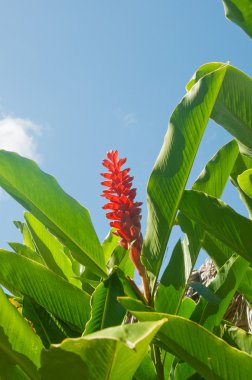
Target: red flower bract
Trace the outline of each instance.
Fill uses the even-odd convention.
[[[103,191],[102,196],[106,198],[109,202],[103,206],[104,210],[112,210],[106,214],[106,217],[111,220],[110,226],[116,229],[113,233],[121,237],[119,244],[126,249],[130,249],[130,256],[140,275],[145,270],[140,260],[140,254],[143,241],[141,231],[141,208],[142,202],[135,202],[136,192],[136,188],[132,188],[132,181],[134,177],[129,175],[130,169],[120,169],[126,163],[126,158],[122,158],[118,159],[118,151],[110,150],[107,154],[107,159],[103,159],[103,166],[108,169],[108,172],[100,174],[106,179],[100,183],[108,188]]]

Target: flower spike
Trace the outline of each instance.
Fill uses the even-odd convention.
[[[109,225],[115,229],[113,233],[121,238],[119,242],[120,245],[127,250],[130,250],[130,257],[143,281],[145,296],[149,303],[150,298],[150,294],[145,268],[142,263],[140,258],[143,240],[141,232],[141,208],[142,202],[135,202],[136,192],[136,188],[132,188],[133,177],[129,175],[130,169],[120,169],[126,163],[126,158],[122,158],[118,159],[118,150],[110,150],[102,163],[105,168],[109,171],[101,174],[106,180],[100,183],[107,188],[103,192],[102,196],[109,201],[102,208],[111,212],[106,213],[106,217],[111,221]]]

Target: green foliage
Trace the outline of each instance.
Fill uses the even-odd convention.
[[[238,25],[252,38],[252,4],[251,0],[223,0],[225,12],[226,17],[237,24]]]
[[[31,379],[38,379],[38,375],[37,370],[40,365],[40,353],[43,346],[40,339],[32,330],[32,329],[15,308],[9,301],[0,288],[0,302],[1,306],[0,321],[0,371],[1,379],[9,379],[9,373],[14,371],[13,367],[19,366]],[[16,368],[14,372],[19,371]]]
[[[229,178],[238,191],[251,219],[252,207],[252,79],[229,64],[213,62],[200,67],[186,86],[187,93],[172,114],[164,143],[150,176],[147,189],[148,205],[147,229],[141,257],[146,268],[151,285],[150,300],[145,298],[140,288],[134,282],[134,267],[128,252],[118,245],[118,238],[110,231],[104,242],[100,243],[92,224],[88,210],[63,191],[54,178],[40,170],[35,163],[14,153],[0,151],[0,185],[27,210],[24,222],[14,222],[22,235],[22,242],[9,242],[12,252],[0,248],[0,378],[4,380],[97,379],[144,380],[185,379],[240,380],[249,378],[252,370],[252,334],[223,320],[236,291],[241,293],[247,302],[252,304],[252,258],[251,249],[252,221],[238,213],[220,199]],[[203,134],[210,118],[227,130],[234,138],[214,155],[190,189],[185,189]],[[207,285],[189,280],[202,246],[215,263],[217,272],[214,280]],[[238,23],[251,37],[251,1],[225,1],[226,16]],[[184,235],[173,248],[169,262],[164,268],[164,258],[171,231],[176,223]],[[198,292],[199,299],[197,303],[184,295],[189,286]],[[161,266],[164,270],[160,277]]]
[[[41,376],[42,380],[54,380],[55,378],[76,380],[83,378],[94,380],[115,380],[119,379],[124,380],[130,380],[144,357],[148,346],[152,339],[167,319],[163,319],[155,322],[145,322],[137,324],[116,327],[100,331],[78,339],[67,339],[59,345],[55,345],[51,346],[50,351],[42,351],[42,359]]]
[[[162,320],[166,317],[168,321],[160,330],[157,336],[160,340],[161,345],[178,357],[188,362],[206,379],[230,379],[228,380],[246,379],[252,369],[252,360],[251,356],[244,352],[238,351],[216,336],[211,333],[207,330],[191,321],[178,316],[158,313],[132,312],[140,321],[149,321]]]

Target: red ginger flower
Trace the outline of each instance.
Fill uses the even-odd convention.
[[[107,168],[108,172],[101,174],[106,180],[100,183],[109,189],[104,190],[102,196],[106,198],[109,202],[103,206],[103,209],[112,211],[106,213],[106,217],[111,220],[112,220],[109,225],[117,230],[113,232],[116,235],[121,237],[119,244],[126,249],[130,249],[130,257],[139,273],[141,277],[145,271],[143,264],[141,263],[140,256],[143,240],[141,232],[141,208],[142,202],[135,202],[134,200],[136,196],[136,188],[132,188],[132,181],[134,177],[129,175],[130,170],[129,168],[121,170],[121,168],[126,161],[126,158],[122,158],[118,159],[118,151],[110,150],[107,154],[107,159],[103,159],[103,166]]]

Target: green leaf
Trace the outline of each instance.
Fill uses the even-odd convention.
[[[22,157],[15,153],[0,151],[0,185],[15,199],[38,219],[57,236],[71,251],[76,260],[87,266],[100,276],[106,277],[106,271],[105,262],[101,246],[92,224],[88,210],[83,207],[74,199],[65,193],[53,177],[41,171],[37,165],[32,161]]]
[[[16,368],[12,368],[17,365],[28,375],[30,379],[39,379],[37,370],[40,365],[40,353],[43,347],[43,346],[38,336],[36,335],[28,324],[11,304],[0,287],[0,302],[1,306],[0,321],[0,373],[1,379],[8,380],[11,378],[9,375],[14,372],[21,372]],[[5,377],[7,372],[10,377]]]
[[[121,324],[125,315],[125,309],[121,306],[117,300],[117,296],[124,296],[123,286],[115,273],[103,282],[101,282],[95,290],[91,298],[91,316],[85,328],[84,335],[88,335],[89,334],[108,327],[116,326]]]
[[[175,368],[175,374],[174,376],[176,380],[205,380],[197,373],[196,373],[194,369],[186,363],[178,363]]]
[[[182,300],[178,314],[180,316],[189,319],[191,316],[197,304],[190,298],[186,297]]]
[[[130,297],[134,299],[140,300],[141,302],[145,303],[146,301],[143,294],[133,280],[129,277],[124,274],[120,268],[115,268],[117,274],[122,284],[124,291],[125,295]]]
[[[234,253],[231,249],[220,241],[209,234],[206,234],[202,245],[205,250],[215,263],[218,268],[222,267],[225,263]],[[244,274],[242,279],[239,285],[239,292],[243,294],[248,301],[252,304],[252,269],[250,266]]]
[[[235,23],[239,26],[252,38],[252,4],[251,0],[223,0],[225,15],[227,18]]]
[[[133,380],[157,380],[157,376],[154,364],[149,354],[146,354],[143,360],[134,375]]]
[[[113,229],[111,229],[105,239],[102,244],[103,254],[104,254],[105,262],[107,263],[111,255],[117,246],[120,239],[119,237],[112,233],[113,231]]]
[[[200,191],[216,197],[220,197],[225,187],[227,182],[236,162],[239,152],[238,143],[234,140],[232,140],[219,149],[217,153],[212,157],[203,170],[193,185],[192,190]]]
[[[212,302],[212,300],[208,300],[201,298],[195,309],[191,319],[198,322],[208,329],[212,331],[219,325],[233,297],[234,296],[243,277],[248,268],[249,263],[241,257],[236,255],[233,255],[218,272],[216,276],[213,280],[209,285],[207,289],[209,289],[212,293],[218,300],[218,302]]]
[[[239,328],[228,323],[224,323],[226,324],[222,327],[222,332],[221,337],[231,345],[251,355],[252,355],[252,334],[243,330],[243,329]]]
[[[252,168],[252,158],[249,157],[241,154],[238,155],[238,156],[232,172],[231,174],[231,178],[232,184],[236,187],[240,194],[240,197],[242,201],[246,207],[248,211],[250,219],[252,219],[252,199],[243,192],[238,183],[238,176],[248,169]]]
[[[156,162],[149,180],[147,192],[148,192],[148,214],[147,229],[143,247],[143,260],[149,271],[157,276],[159,272],[163,259],[167,243],[174,221],[181,198],[198,148],[209,118],[211,114],[217,97],[227,70],[227,65],[222,67],[201,79],[185,96],[172,114],[164,143]]]
[[[168,352],[170,352],[193,367],[197,372],[207,379],[217,380],[238,380],[249,379],[252,369],[252,357],[246,353],[237,350],[229,345],[224,341],[207,330],[203,327],[191,321],[184,318],[172,315],[158,313],[132,312],[139,320],[144,321],[159,320],[164,318],[168,318],[168,322],[163,325],[157,335]]]
[[[19,243],[14,242],[10,242],[9,245],[15,252],[21,255],[39,263],[43,265],[45,265],[45,263],[42,257],[35,251],[29,247]]]
[[[176,245],[172,253],[171,259],[162,276],[157,291],[154,304],[155,304],[155,309],[160,312],[165,312],[173,314],[177,314],[178,310],[184,294],[186,286],[188,280],[190,275],[191,267],[187,265],[191,261],[188,249],[185,244],[183,247],[181,241],[179,240]]]
[[[252,263],[251,247],[252,221],[244,217],[237,213],[230,207],[220,200],[197,191],[191,190],[184,191],[183,199],[180,205],[180,210],[197,223],[204,229],[223,242],[234,251]]]
[[[249,169],[245,171],[245,172],[238,176],[237,180],[239,185],[245,194],[251,198],[252,198],[252,169]]]
[[[157,332],[166,320],[155,322],[141,323],[110,328],[100,331],[78,339],[66,339],[59,345],[54,345],[47,351],[43,351],[41,357],[42,363],[41,370],[42,380],[53,380],[57,378],[76,380],[82,379],[95,380],[131,380],[139,365],[146,355],[149,344]]]
[[[230,65],[228,65],[226,69],[225,77],[223,81],[211,115],[212,119],[223,127],[236,138],[239,142],[241,152],[251,156],[252,154],[252,126],[251,122],[252,118],[252,109],[251,105],[252,101],[252,79],[241,71]],[[214,67],[220,65],[221,68],[221,63],[207,63],[198,69],[194,76],[187,85],[187,90],[188,90],[206,75],[211,74]]]
[[[29,298],[30,297],[24,296],[23,303],[22,314],[27,320],[31,321],[32,325],[35,330],[37,335],[39,335],[45,347],[48,349],[51,343],[60,343],[64,339],[69,336],[60,322],[50,313],[34,301]]]
[[[118,297],[118,300],[123,306],[126,310],[143,311],[147,311],[145,312],[152,311],[153,311],[153,308],[149,307],[151,306],[148,306],[139,300],[129,297]]]
[[[50,312],[64,321],[70,323],[81,331],[83,331],[85,324],[89,318],[90,308],[90,298],[86,293],[66,281],[59,276],[55,274],[44,266],[33,261],[28,258],[0,249],[0,282],[4,285],[9,285],[23,294],[28,296]]]
[[[109,270],[110,271],[117,266],[118,267],[123,271],[125,275],[130,277],[133,278],[134,276],[134,270],[135,268],[133,263],[129,255],[129,251],[125,250],[122,246],[117,246],[110,257],[109,262],[108,260],[107,266]]]
[[[75,278],[75,274],[72,269],[72,265],[71,261],[67,256],[64,251],[64,247],[58,240],[58,239],[49,232],[42,223],[39,222],[33,215],[29,213],[25,213],[24,215],[28,227],[31,233],[32,237],[37,249],[40,253],[44,260],[48,268],[57,274],[70,282],[74,285],[81,287],[81,282]]]
[[[201,241],[204,235],[204,231],[198,226],[193,223],[183,215],[179,214],[178,219],[183,231],[187,233],[187,236],[182,243],[178,242],[173,252],[167,267],[161,279],[157,292],[155,300],[155,307],[157,311],[175,314],[177,313],[182,298],[193,267],[198,256],[201,246]],[[220,196],[224,188],[235,163],[239,152],[237,143],[233,140],[222,147],[207,164],[202,172],[193,185],[193,189],[203,191],[212,195]]]

